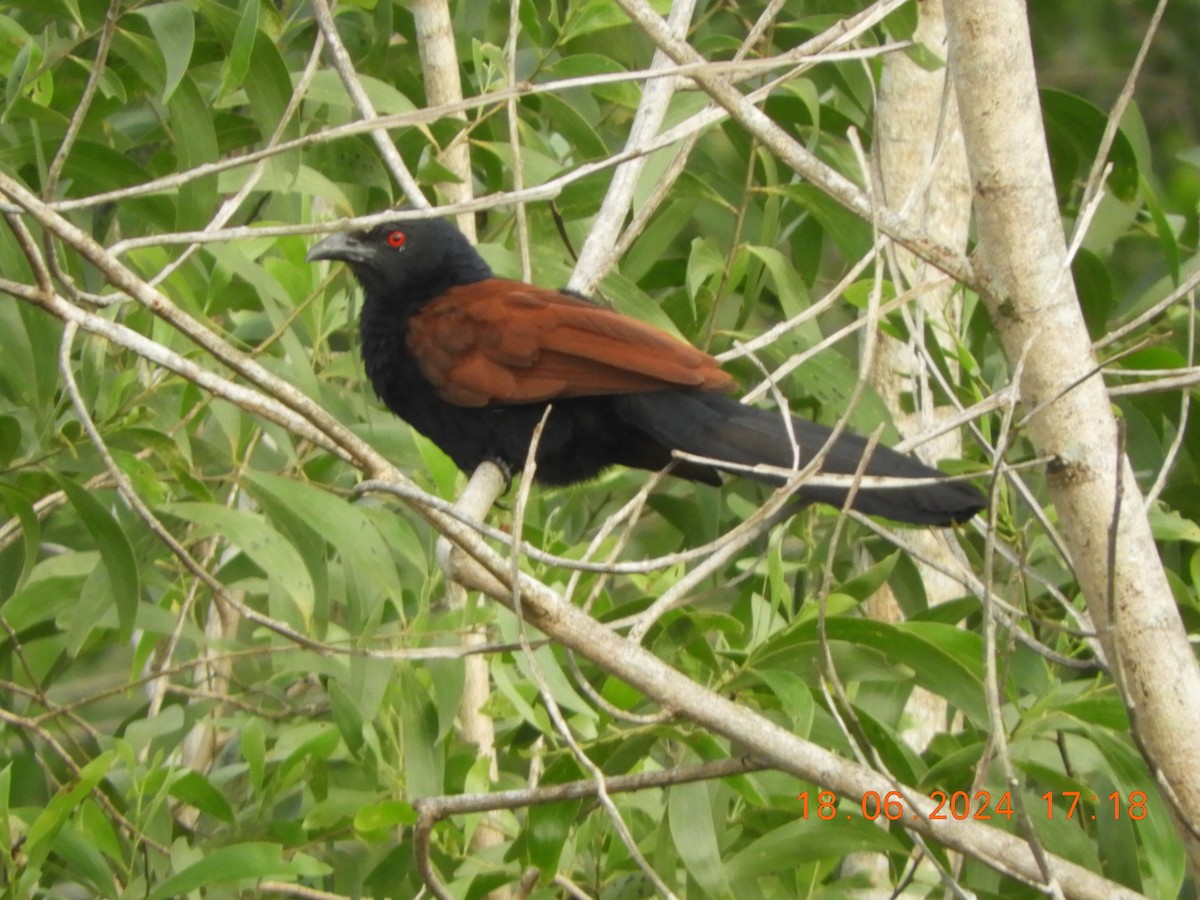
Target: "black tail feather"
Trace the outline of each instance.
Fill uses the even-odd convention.
[[[796,444],[801,468],[823,448],[833,431],[828,427],[793,417],[794,446],[779,412],[751,408],[724,394],[694,391],[664,391],[619,397],[618,413],[665,447],[746,466],[766,465],[789,469],[796,468]],[[859,487],[851,506],[858,511],[912,524],[944,526],[964,522],[985,507],[984,497],[973,487],[962,482],[943,481],[905,487]],[[945,478],[943,474],[911,457],[876,445],[865,469],[865,475],[918,479]],[[862,436],[843,431],[826,452],[821,471],[829,474],[854,475],[869,443]],[[804,486],[799,493],[800,498],[841,506],[846,502],[848,487]],[[737,471],[742,475],[778,485],[780,479],[769,474]]]

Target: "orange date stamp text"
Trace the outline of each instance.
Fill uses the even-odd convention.
[[[1148,797],[1144,791],[1137,790],[1124,794],[1115,790],[1104,798],[1078,791],[1048,791],[1039,797],[1044,805],[1040,807],[1030,806],[1029,815],[1035,815],[1043,810],[1047,820],[1084,818],[1094,821],[1098,818],[1141,820],[1148,815]],[[987,790],[947,792],[937,789],[929,792],[928,799],[933,805],[923,816],[930,821],[953,819],[983,821],[999,818],[1010,820],[1016,812],[1010,790],[995,797]],[[900,791],[869,791],[862,795],[859,808],[860,817],[873,821],[881,817],[889,821],[923,818],[921,812],[907,803]],[[810,805],[810,794],[807,790],[797,795],[801,805],[801,818],[807,820],[811,816],[823,821],[854,817],[851,803],[840,803],[838,795],[832,791],[823,790],[816,793]]]

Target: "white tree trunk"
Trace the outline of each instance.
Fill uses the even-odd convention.
[[[878,167],[880,200],[893,210],[912,209],[910,218],[924,224],[928,237],[965,253],[970,217],[970,186],[956,105],[944,68],[929,71],[902,54],[892,54],[884,59],[879,95],[875,149]],[[907,344],[883,335],[877,346],[870,375],[873,385],[889,407],[900,432],[906,437],[931,430],[948,411],[937,407],[919,350],[926,336],[919,328],[922,321],[932,324],[934,334],[953,333],[958,328],[959,310],[952,300],[954,287],[950,283],[924,292],[913,305],[912,314],[917,327]],[[922,3],[915,39],[940,56],[945,54],[945,23],[941,0]],[[893,247],[899,291],[937,276],[938,272],[902,246]],[[943,563],[943,568],[952,571],[957,567],[943,532],[922,529],[907,536],[925,558]],[[919,564],[926,592],[931,605],[961,596],[962,586],[930,566]],[[961,455],[961,434],[956,428],[922,445],[917,452],[928,462]],[[940,700],[918,717],[925,721],[910,738],[919,751],[944,723],[945,702]],[[890,592],[873,604],[872,613],[881,618],[898,619]],[[911,395],[914,409],[906,412],[903,395]]]
[[[970,184],[954,95],[944,67],[932,70],[919,66],[905,54],[895,53],[884,57],[878,93],[874,153],[877,201],[896,211],[912,210],[905,218],[923,224],[928,237],[965,254],[971,209]],[[961,320],[953,283],[924,291],[910,308],[915,327],[906,343],[880,332],[868,375],[874,388],[888,406],[898,430],[906,438],[931,430],[949,411],[937,406],[920,349],[927,336],[921,324],[928,323],[936,335],[955,333]],[[917,566],[931,606],[962,596],[963,586],[938,570],[955,571],[958,563],[943,531],[923,528],[906,534],[906,540],[917,548]],[[932,738],[946,728],[947,700],[919,686],[914,688],[905,707],[907,724],[900,736],[917,752],[923,752]],[[938,272],[906,248],[895,244],[884,258],[894,261],[892,276],[898,292],[938,276]],[[915,40],[943,59],[947,50],[942,0],[921,3]],[[862,853],[847,858],[842,871],[871,879],[879,896],[891,894],[887,856]],[[952,429],[918,447],[917,453],[930,465],[942,458],[961,456],[961,431]],[[903,613],[886,582],[866,603],[866,612],[874,618],[890,622],[902,620]],[[904,396],[912,397],[911,410]]]
[[[1046,148],[1024,2],[1020,0],[945,0],[949,45],[949,69],[956,90],[972,178],[979,245],[977,271],[989,286],[984,298],[1011,361],[1024,360],[1019,388],[1025,409],[1033,413],[1025,428],[1039,452],[1051,458],[1046,477],[1074,568],[1151,771],[1175,798],[1177,820],[1195,870],[1200,862],[1200,846],[1192,826],[1200,800],[1200,676],[1151,534],[1140,491],[1121,447],[1117,424],[1094,356],[1074,288]]]
[[[416,27],[418,48],[427,97],[427,106],[434,107],[454,103],[463,100],[460,72],[448,0],[415,0],[409,5]],[[473,188],[470,154],[464,119],[464,129],[443,151],[440,162],[460,179],[455,182],[444,182],[438,186],[449,203],[467,202],[473,198]],[[473,213],[462,213],[456,219],[458,227],[474,242],[475,237],[475,225]]]

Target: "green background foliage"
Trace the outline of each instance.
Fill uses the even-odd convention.
[[[221,896],[293,884],[347,896],[416,896],[412,799],[527,786],[535,765],[545,786],[589,777],[552,728],[519,648],[489,654],[500,780],[455,729],[464,676],[457,636],[482,624],[496,641],[517,641],[514,617],[487,601],[447,606],[430,527],[400,503],[355,495],[356,468],[118,345],[83,335],[66,342],[60,321],[9,295],[0,300],[0,622],[0,881],[8,895]],[[324,63],[291,108],[318,33],[306,3],[226,0],[119,1],[106,63],[95,61],[108,6],[95,0],[27,1],[0,8],[0,171],[41,196],[186,311],[323,406],[432,493],[451,500],[462,483],[451,463],[373,400],[357,357],[357,290],[346,271],[303,261],[310,237],[268,230],[379,210],[403,199],[367,134],[320,140],[322,131],[360,118],[335,72]],[[887,540],[826,510],[808,510],[750,548],[650,629],[645,645],[685,674],[829,749],[852,754],[820,673],[828,651],[868,744],[899,779],[925,790],[1004,792],[988,747],[980,605],[974,596],[931,608],[913,563]],[[1003,713],[1023,801],[1038,836],[1055,852],[1153,897],[1184,890],[1184,856],[1118,696],[1063,609],[1082,606],[1070,569],[1023,498],[999,491],[995,585],[1029,635],[1077,667],[1004,641],[1000,661]],[[718,353],[809,306],[872,246],[872,229],[799,180],[733,123],[706,130],[670,196],[598,291],[603,300]],[[883,853],[895,884],[911,874],[912,836],[868,824],[853,797],[827,822],[814,815],[819,786],[769,771],[613,797],[645,859],[681,896],[798,897],[853,887],[841,861],[859,850]],[[1196,67],[1184,63],[1200,8],[1179,0],[1111,154],[1114,176],[1073,270],[1095,339],[1150,308],[1195,269],[1197,179]],[[500,814],[505,843],[482,854],[468,848],[479,814],[448,818],[433,830],[432,861],[457,896],[478,896],[536,866],[535,896],[557,896],[556,873],[595,897],[642,897],[651,887],[594,800],[576,800]],[[1031,3],[1060,202],[1070,225],[1112,101],[1143,32],[1132,5],[1100,2],[1052,11]],[[577,679],[618,710],[649,715],[657,708],[601,669],[547,645],[535,656],[582,749],[609,776],[654,772],[737,755],[736,747],[680,720],[623,721],[585,695]],[[1200,440],[1184,388],[1117,397],[1131,456],[1146,489],[1170,465],[1153,519],[1184,620],[1196,626],[1200,575]],[[518,102],[524,184],[541,185],[620,151],[641,94],[635,81],[525,95]],[[521,3],[517,78],[533,84],[648,67],[653,48],[608,1]],[[820,64],[773,93],[764,109],[832,166],[861,182],[849,135],[871,142],[877,60]],[[407,113],[427,106],[412,19],[404,5],[366,0],[338,6],[336,24],[379,114]],[[662,482],[619,553],[626,561],[664,555],[710,541],[750,514],[765,495],[752,484],[714,488]],[[638,492],[644,473],[613,472],[584,487],[532,494],[523,535],[549,552],[578,558],[600,524]],[[563,285],[612,176],[607,168],[567,182],[553,202],[528,206],[534,279]],[[682,577],[683,565],[611,579],[526,560],[528,570],[607,621],[635,615]],[[1192,309],[1184,301],[1104,349],[1118,384],[1193,365]],[[148,507],[218,583],[247,606],[305,636],[303,644],[231,613],[122,499],[65,386],[61,356],[110,455]],[[464,0],[453,7],[466,95],[506,88],[507,6]],[[74,252],[57,253],[64,277],[107,318],[203,366],[224,371],[178,330],[120,294]],[[781,385],[795,412],[836,422],[859,377],[853,336],[802,363]],[[968,296],[953,399],[967,406],[1006,387],[1011,374],[981,306]],[[485,102],[467,113],[477,195],[510,191],[514,156],[504,104]],[[763,4],[702,3],[688,40],[711,60],[730,57]],[[423,186],[446,180],[436,154],[463,126],[447,117],[389,131],[400,154]],[[755,51],[770,57],[825,29],[859,3],[792,2]],[[869,270],[841,304],[760,352],[769,369],[847,324],[873,288]],[[918,684],[950,704],[944,728],[920,754],[902,741],[906,699]],[[511,205],[480,214],[480,249],[501,275],[520,276]],[[1034,895],[971,861],[955,877],[978,896]],[[36,283],[12,229],[0,229],[0,274],[7,283]],[[192,244],[228,199],[248,185],[228,223],[268,232]],[[909,617],[897,625],[865,618],[862,603],[885,581]],[[865,391],[848,422],[866,433],[888,418],[880,399]],[[1044,793],[1079,791],[1086,801],[1072,820],[1045,814]],[[653,153],[638,189],[644,197],[679,150]],[[984,533],[967,528],[960,539],[973,570],[983,572]],[[705,97],[685,89],[672,101],[668,125],[700,109]],[[861,41],[868,47],[912,27],[905,9]],[[284,142],[299,142],[266,160],[197,171]],[[970,438],[958,470],[983,473],[991,461]],[[97,86],[64,157],[59,152],[91,78]],[[184,764],[188,738],[212,743],[203,767]],[[1128,797],[1146,792],[1149,815],[1131,821]],[[730,368],[747,385],[760,373],[744,359]],[[1009,463],[1034,455],[1018,434]],[[439,648],[446,658],[407,658],[404,651]],[[936,888],[936,876],[920,869],[915,890]],[[1046,503],[1035,469],[1026,474],[1036,499]],[[976,423],[990,441],[1000,423]],[[506,503],[491,521],[512,524]],[[1114,819],[1109,793],[1126,800]]]

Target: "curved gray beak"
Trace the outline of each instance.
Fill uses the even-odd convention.
[[[321,240],[310,249],[306,256],[306,261],[313,262],[320,260],[338,260],[350,263],[365,262],[369,259],[371,249],[355,235],[350,233],[335,233]]]

